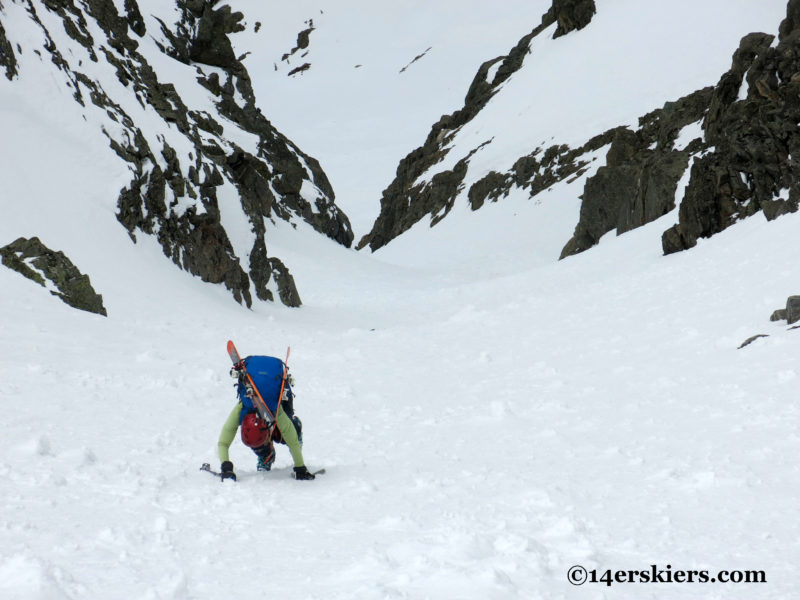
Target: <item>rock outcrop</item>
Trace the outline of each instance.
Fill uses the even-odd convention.
[[[334,193],[320,165],[274,128],[257,107],[248,72],[233,49],[229,36],[243,30],[243,15],[216,0],[178,0],[174,9],[166,8],[159,15],[173,14],[173,23],[161,18],[149,31],[136,0],[124,0],[124,14],[119,14],[114,0],[62,1],[31,0],[26,11],[42,32],[43,44],[36,52],[49,54],[79,104],[102,111],[107,123],[103,129],[114,152],[129,165],[131,180],[119,193],[117,218],[135,242],[139,234],[155,236],[165,253],[175,264],[206,281],[225,285],[239,302],[250,306],[254,295],[261,300],[279,299],[290,306],[298,306],[301,299],[288,269],[278,258],[267,254],[267,222],[304,220],[316,230],[349,248],[354,238],[348,219],[336,205]],[[196,70],[197,91],[184,95],[185,83],[180,86],[163,79],[140,49],[140,38],[149,34],[164,54]],[[252,235],[247,256],[238,256],[229,237],[221,204],[235,198],[250,223]],[[16,72],[9,44],[0,26],[0,61],[10,79]],[[98,68],[84,72],[83,62],[106,63],[124,90],[97,76]],[[211,95],[216,111],[193,108],[184,98],[196,98],[198,91]],[[49,31],[39,13],[46,10],[60,17],[65,32]],[[155,116],[160,125],[154,130],[150,118],[141,120],[141,112]],[[97,26],[103,37],[97,40]]]
[[[800,321],[800,295],[794,295],[787,298],[785,308],[775,310],[770,319],[772,321],[786,320],[790,325]]]
[[[599,150],[607,146],[605,161],[583,184],[579,222],[560,253],[562,258],[590,249],[609,231],[621,234],[662,217],[678,207],[678,223],[662,234],[663,253],[667,254],[693,247],[699,238],[716,234],[741,219],[761,212],[769,220],[798,209],[800,202],[800,168],[795,158],[800,152],[800,0],[790,0],[777,42],[773,36],[759,32],[745,36],[733,56],[732,67],[715,86],[706,87],[639,118],[638,128],[618,127],[596,135],[576,149],[555,141],[551,146],[540,145],[502,172],[493,170],[472,184],[466,194],[472,211],[507,196],[513,188],[526,189],[531,198],[561,181],[573,182],[586,173]],[[522,39],[509,54],[483,63],[467,94],[464,107],[435,124],[425,143],[400,162],[395,179],[382,195],[381,212],[371,231],[359,241],[358,248],[378,249],[428,215],[433,226],[446,217],[464,188],[471,156],[491,139],[465,153],[449,170],[433,170],[452,150],[449,145],[459,130],[479,113],[505,80],[520,68],[533,38],[557,23],[554,38],[587,26],[595,12],[594,2],[555,0],[539,26]]]
[[[557,38],[567,34],[573,31],[582,29],[588,25],[591,21],[596,12],[596,8],[594,0],[553,0],[553,5],[544,20],[553,20],[559,24],[553,37]]]
[[[561,258],[581,252],[597,244],[602,236],[611,231],[621,234],[650,222],[668,213],[675,208],[678,183],[687,168],[690,158],[707,148],[701,136],[682,142],[676,147],[680,134],[687,128],[703,120],[714,88],[706,88],[639,118],[639,129],[634,131],[624,127],[605,133],[611,140],[605,163],[593,176],[587,179],[583,191],[579,222],[571,240],[563,248]]]
[[[706,148],[701,135],[687,140],[680,139],[694,126],[699,130],[699,124],[705,116],[714,88],[709,87],[673,102],[640,118],[636,131],[626,127],[614,128],[592,138],[582,146],[574,149],[562,144],[536,148],[533,152],[518,159],[506,173],[492,171],[472,185],[468,192],[470,207],[476,211],[487,201],[496,201],[508,195],[512,188],[523,188],[531,198],[562,181],[572,182],[585,173],[591,163],[591,155],[608,146],[605,164],[587,179],[583,190],[579,222],[572,237],[563,248],[561,258],[581,252],[595,245],[603,235],[614,230],[620,234],[663,216],[675,208],[677,187],[691,157]]]
[[[662,235],[663,252],[668,254],[693,247],[699,238],[712,236],[740,220],[760,212],[769,220],[798,209],[800,198],[800,167],[790,158],[800,152],[800,21],[800,0],[788,2],[787,17],[781,24],[778,44],[772,35],[757,32],[745,36],[733,56],[731,69],[722,76],[716,86],[701,90],[640,119],[641,130],[614,139],[605,165],[585,185],[580,219],[574,235],[562,251],[562,258],[593,246],[604,233],[616,229],[618,234],[652,221],[671,211],[679,201],[678,223]],[[696,122],[698,136],[682,148],[672,148],[677,130]],[[675,189],[687,167],[690,175],[685,190]]]
[[[16,58],[12,47],[7,38],[2,22],[0,22],[0,67],[2,67],[5,72],[5,76],[10,80],[17,74],[16,63]],[[0,9],[2,9],[2,4],[0,1]]]
[[[781,23],[778,44],[772,35],[756,33],[744,37],[734,56],[731,70],[724,74],[715,88],[703,126],[707,143],[713,150],[696,159],[692,167],[691,178],[679,211],[679,222],[663,234],[663,249],[666,254],[693,247],[699,238],[714,235],[741,219],[761,211],[768,220],[797,210],[800,199],[800,167],[791,157],[800,153],[800,69],[800,1],[792,0],[788,3],[787,18]]]
[[[432,128],[424,144],[407,155],[398,165],[395,178],[382,194],[381,211],[371,231],[360,240],[357,247],[361,249],[367,246],[374,252],[430,214],[434,224],[446,216],[462,186],[470,157],[490,140],[478,146],[457,161],[452,169],[437,174],[428,181],[422,180],[422,176],[433,166],[443,160],[449,151],[447,146],[459,129],[472,120],[487,104],[505,81],[521,68],[532,39],[557,22],[556,37],[586,26],[595,12],[594,0],[554,0],[552,7],[542,18],[541,24],[521,39],[507,55],[491,59],[481,65],[467,92],[463,107],[452,114],[442,116]]]
[[[102,296],[95,291],[88,276],[82,273],[62,252],[49,249],[37,237],[28,239],[20,238],[0,249],[0,258],[4,265],[44,287],[67,304],[78,309],[106,316],[107,312],[103,304]]]

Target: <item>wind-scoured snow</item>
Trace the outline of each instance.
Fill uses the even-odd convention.
[[[77,311],[10,269],[0,268],[0,437],[0,597],[11,600],[103,598],[215,600],[219,598],[358,599],[787,599],[795,595],[800,533],[797,388],[799,331],[768,317],[800,288],[800,214],[768,222],[758,214],[681,253],[663,257],[659,238],[674,214],[559,262],[553,255],[573,229],[578,207],[573,185],[561,184],[532,201],[516,193],[476,212],[459,205],[436,228],[415,227],[376,254],[350,251],[304,226],[277,222],[266,243],[290,265],[305,305],[298,310],[265,303],[244,310],[224,291],[174,268],[148,235],[133,244],[113,213],[127,171],[67,96],[62,118],[36,107],[58,104],[55,98],[15,97],[11,83],[0,96],[3,130],[16,144],[0,143],[2,169],[0,246],[20,235],[37,235],[54,250],[64,250],[103,296],[109,318]],[[240,481],[223,483],[198,470],[204,461],[217,468],[216,437],[235,400],[225,343],[232,338],[242,353],[283,356],[289,345],[308,467],[328,469],[312,483],[292,480],[289,452],[282,446],[272,473],[257,473],[255,456],[237,440],[230,451]],[[766,584],[569,584],[566,572],[578,563],[589,570],[709,570],[764,571]],[[403,75],[433,59],[443,34],[455,36],[460,20],[446,26],[447,11],[411,14],[388,6],[386,16],[407,15],[397,31],[419,31],[419,50],[397,53],[397,71],[430,45],[434,48]],[[343,155],[388,163],[397,150],[390,136],[383,147],[343,143]],[[306,75],[325,21],[297,8],[298,25],[281,47],[289,51],[306,18],[315,17]],[[599,3],[596,27],[610,39],[630,24],[600,20],[605,4]],[[675,34],[702,26],[688,10],[673,22]],[[297,139],[324,166],[339,158]],[[328,121],[329,132],[363,126],[343,118]],[[544,6],[529,23],[519,16],[520,36],[537,24]],[[382,15],[376,3],[343,5]],[[434,22],[441,28],[432,42],[421,33]],[[429,126],[412,113],[407,118],[424,133]],[[501,54],[520,37],[515,33],[497,48]],[[352,36],[357,33],[360,10],[351,14]],[[740,27],[746,34],[752,14],[745,10]],[[555,41],[565,48],[585,32]],[[247,60],[273,63],[255,51]],[[398,126],[374,117],[390,133]],[[738,350],[754,334],[768,335]],[[692,91],[676,84],[673,97]],[[363,205],[362,220],[378,208]]]

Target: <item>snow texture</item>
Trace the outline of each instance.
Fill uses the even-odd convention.
[[[795,597],[800,533],[797,388],[799,331],[767,320],[800,282],[800,215],[786,215],[769,224],[759,216],[738,223],[687,252],[662,257],[659,238],[674,214],[619,237],[608,236],[593,250],[557,263],[553,254],[575,225],[577,186],[557,185],[538,202],[514,194],[475,213],[460,205],[435,229],[416,227],[375,255],[348,250],[299,224],[276,223],[270,249],[290,263],[305,305],[300,310],[264,304],[245,311],[224,292],[172,267],[147,235],[134,246],[114,216],[116,196],[128,173],[77,105],[46,78],[0,85],[0,125],[14,146],[1,142],[0,245],[28,234],[67,254],[103,295],[109,318],[76,311],[9,269],[0,268],[0,437],[0,597],[11,600],[101,598],[134,599],[465,599],[783,599]],[[363,189],[392,176],[385,168],[427,130],[433,113],[452,109],[453,97],[373,111],[385,89],[375,71],[411,79],[416,71],[447,73],[437,57],[467,53],[472,70],[533,27],[546,6],[496,14],[483,2],[402,3],[390,6],[352,1],[319,11],[323,3],[295,2],[281,6],[282,50],[290,50],[309,16],[315,19],[306,72],[273,93],[276,104],[288,86],[310,84],[325,59],[352,70],[341,77],[363,76],[361,87],[334,92],[329,113],[318,111],[319,148],[310,147],[313,108],[297,104],[298,143],[345,181],[346,161],[369,172]],[[240,481],[223,483],[198,470],[203,461],[216,466],[217,435],[235,400],[225,347],[228,338],[245,354],[290,354],[308,466],[328,471],[311,483],[292,480],[290,454],[281,446],[272,472],[257,473],[255,456],[237,440],[230,450]],[[575,589],[566,578],[574,564],[604,569],[764,570],[764,584],[590,584]],[[682,2],[633,2],[599,3],[595,37],[614,40],[628,25],[601,15],[616,5],[647,6],[680,36],[708,30]],[[648,46],[624,57],[664,62],[665,90],[677,98],[697,79],[709,85],[708,65],[691,57],[664,57]],[[780,2],[731,2],[716,26],[746,33],[759,10],[777,30]],[[557,45],[574,67],[592,71],[578,36],[565,36]],[[359,199],[356,179],[346,186],[351,214],[365,223],[378,208]],[[274,77],[272,55],[254,48],[248,67],[255,79]],[[477,57],[460,47],[471,31],[482,32],[498,47]],[[248,34],[267,41],[271,27],[265,3],[259,35],[249,14]],[[456,63],[452,87],[465,91],[470,69]],[[276,125],[293,137],[286,106],[275,107]],[[367,29],[383,43],[360,47],[353,41]],[[40,58],[25,52],[18,57],[25,77]],[[397,35],[361,25],[361,18],[396,27]],[[649,101],[629,92],[631,117]],[[401,75],[397,70],[430,45],[433,49]],[[757,332],[769,335],[737,351],[739,344]],[[718,76],[727,66],[722,59],[710,67]],[[363,114],[352,102],[364,94]],[[329,146],[338,130],[342,148]],[[6,0],[4,15],[20,7]],[[18,94],[40,86],[40,96]],[[593,133],[608,124],[589,122]]]

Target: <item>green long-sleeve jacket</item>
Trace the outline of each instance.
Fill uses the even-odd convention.
[[[276,419],[278,428],[291,453],[295,467],[305,466],[302,451],[294,425],[284,411],[282,407],[279,407]],[[218,454],[221,462],[229,461],[229,448],[235,437],[240,424],[241,414],[244,405],[239,401],[229,415],[220,433],[218,444]]]

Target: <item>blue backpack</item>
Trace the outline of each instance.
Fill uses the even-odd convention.
[[[291,396],[291,390],[287,381],[284,385],[283,377],[286,372],[285,363],[278,358],[266,356],[248,356],[243,361],[244,366],[254,383],[259,393],[273,416],[276,416],[282,385]],[[252,399],[248,396],[244,381],[240,378],[237,388],[237,394],[244,407],[240,420],[240,424],[246,414],[256,412]]]

